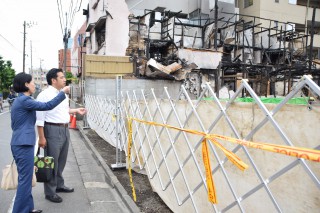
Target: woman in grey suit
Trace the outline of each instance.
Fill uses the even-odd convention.
[[[49,102],[43,103],[35,101],[31,96],[35,91],[35,85],[31,75],[23,73],[20,73],[15,76],[13,83],[13,88],[19,95],[13,103],[11,111],[11,127],[13,131],[11,142],[11,150],[17,166],[18,174],[18,185],[12,213],[26,213],[33,212],[40,213],[43,211],[34,209],[34,206],[32,194],[32,179],[34,167],[34,149],[36,138],[35,129],[36,115],[36,111],[42,111],[51,110],[65,99],[66,97],[65,93],[69,93],[69,87],[64,87],[58,95]]]

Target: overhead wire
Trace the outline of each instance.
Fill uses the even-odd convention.
[[[20,50],[16,47],[7,39],[2,35],[0,34],[1,37],[14,48],[20,53],[22,54],[22,51]]]
[[[62,24],[63,22],[62,27],[64,23],[66,23],[64,19],[64,12],[62,6],[61,0],[59,0],[60,4],[59,2],[61,12],[62,22]],[[66,16],[66,18],[67,18],[67,17]]]
[[[59,0],[57,0],[57,3],[59,15],[60,27],[61,27],[62,35],[64,34],[63,31],[62,23],[61,14],[63,12],[60,11]]]
[[[82,4],[82,0],[80,2],[80,4],[78,10],[75,12],[79,12],[80,9]]]
[[[73,0],[71,0],[69,7],[68,14],[69,14],[68,17],[70,21],[69,24],[69,28],[71,28],[71,22],[72,18],[71,15],[72,17],[73,4]]]
[[[76,10],[78,4],[78,0],[77,1],[74,8],[72,15],[72,18],[70,24],[71,22],[70,27],[71,28],[72,28],[74,20],[75,15],[80,9],[82,4],[82,0],[81,1],[79,7],[77,11]]]

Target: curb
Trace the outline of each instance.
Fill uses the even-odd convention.
[[[122,200],[131,212],[136,213],[141,212],[140,210],[133,200],[128,194],[127,192],[118,180],[116,176],[113,173],[100,154],[92,144],[90,140],[86,135],[83,129],[82,123],[81,125],[80,122],[77,122],[77,126],[79,131],[84,139],[85,142],[92,152],[94,157],[98,163],[99,164],[101,165],[106,174],[108,183],[113,187],[114,187],[119,194]]]

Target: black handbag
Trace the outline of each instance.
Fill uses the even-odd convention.
[[[40,151],[40,149],[39,147],[36,155],[34,158],[34,166],[37,167],[35,172],[37,180],[37,182],[49,182],[53,176],[54,168],[54,158],[50,156],[43,156],[39,155]]]

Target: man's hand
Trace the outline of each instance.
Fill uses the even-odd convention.
[[[81,115],[84,115],[86,113],[86,109],[84,108],[77,108],[77,113]]]
[[[41,137],[41,139],[40,137],[38,143],[39,147],[44,148],[45,148],[47,143],[45,137]]]
[[[69,94],[70,92],[70,86],[65,86],[62,90],[64,93]]]

